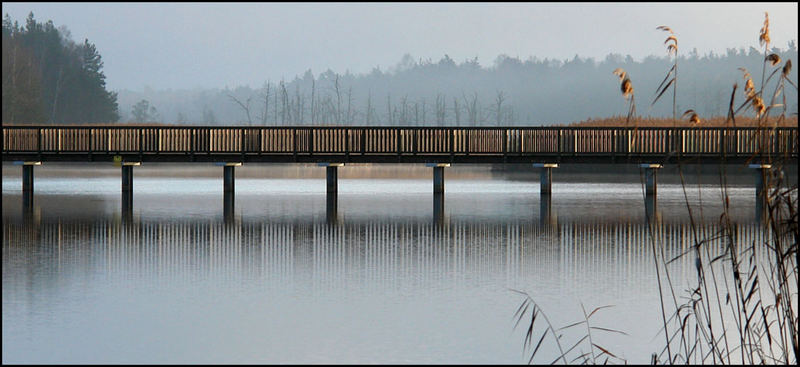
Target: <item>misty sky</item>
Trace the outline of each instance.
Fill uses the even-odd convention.
[[[529,57],[571,59],[576,55],[601,59],[610,53],[629,54],[638,60],[649,55],[665,56],[665,33],[654,29],[661,24],[671,27],[678,36],[681,55],[695,48],[702,54],[709,52],[723,53],[726,48],[758,46],[758,33],[764,19],[764,11],[769,12],[772,44],[786,49],[788,41],[798,39],[797,3],[724,3],[690,4],[506,3],[481,4],[477,3],[265,3],[13,3],[3,2],[3,11],[22,24],[31,10],[40,23],[51,19],[57,27],[64,25],[71,31],[73,40],[80,42],[85,38],[96,45],[104,60],[108,87],[113,90],[126,89],[141,90],[146,86],[157,89],[208,88],[245,85],[257,87],[266,81],[290,80],[310,69],[317,75],[329,68],[336,72],[366,73],[378,65],[384,72],[398,63],[404,54],[435,61],[447,54],[458,63],[477,56],[481,66],[491,66],[498,55],[505,54],[525,59]]]

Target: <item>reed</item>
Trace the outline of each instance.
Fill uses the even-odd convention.
[[[730,217],[730,201],[724,161],[721,165],[719,180],[723,212],[718,218],[716,233],[704,233],[689,201],[679,158],[678,164],[685,200],[693,233],[694,244],[689,250],[673,258],[667,258],[651,230],[656,224],[648,219],[651,228],[649,241],[652,246],[662,317],[663,348],[652,355],[650,364],[701,363],[728,364],[796,364],[800,348],[798,327],[798,285],[800,278],[798,267],[798,184],[789,186],[782,172],[788,158],[757,153],[751,159],[752,163],[771,164],[771,170],[765,181],[765,199],[761,222],[765,235],[762,242],[742,243],[737,240],[737,229]],[[750,126],[765,134],[781,126],[798,126],[797,116],[786,117],[785,84],[798,88],[788,77],[792,67],[791,60],[786,60],[782,67],[780,57],[769,53],[769,19],[766,13],[764,23],[759,33],[759,41],[765,52],[760,85],[757,89],[751,74],[742,68],[744,101],[737,101],[738,84],[733,84],[727,116],[701,117],[692,109],[685,110],[681,120],[677,120],[677,38],[669,27],[661,26],[656,29],[670,33],[665,41],[668,53],[675,55],[675,62],[658,88],[653,104],[672,86],[673,90],[673,118],[633,118],[633,89],[627,74],[621,69],[613,70],[621,82],[621,92],[629,104],[628,115],[577,122],[570,126],[652,126],[667,127],[690,126]],[[556,330],[544,317],[546,325],[531,353],[529,363],[533,361],[543,340],[549,335],[557,342],[560,356],[551,363],[601,363],[628,362],[592,342],[592,331],[598,331],[588,321],[599,308],[584,316],[583,321]],[[669,272],[669,264],[687,256],[694,257],[697,277],[687,290],[676,290]],[[518,325],[530,313],[530,318],[523,348],[529,352],[538,321],[544,313],[531,297],[523,293],[526,297],[514,316]],[[565,351],[559,342],[563,335],[558,332],[577,325],[586,325],[586,335]],[[574,357],[569,353],[588,340],[589,351]],[[774,77],[778,77],[767,104],[764,97],[766,88]],[[722,245],[722,254],[715,253],[713,246]],[[605,328],[609,332],[621,332]]]
[[[629,122],[626,116],[616,116],[601,118],[592,118],[585,120],[563,125],[564,126],[589,127],[623,127],[632,125],[636,125],[640,127],[673,127],[673,123],[678,127],[692,127],[696,126],[711,127],[727,127],[730,123],[727,116],[708,116],[700,117],[698,113],[699,124],[688,120],[678,120],[675,124],[671,118],[649,117],[637,117],[633,123]],[[759,127],[759,121],[757,118],[748,116],[736,116],[736,126],[741,127]],[[798,116],[785,116],[780,120],[776,119],[774,122],[776,127],[798,127]]]

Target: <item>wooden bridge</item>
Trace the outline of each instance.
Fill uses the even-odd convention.
[[[704,163],[759,161],[770,159],[798,159],[798,129],[794,127],[770,129],[742,128],[660,128],[548,127],[238,127],[182,126],[3,126],[3,161],[69,161],[73,162],[112,161],[115,156],[121,156],[124,161],[149,162],[262,162],[417,163],[523,163],[543,162],[564,163],[637,163],[644,162],[675,163],[681,160],[699,160]]]
[[[756,196],[759,204],[766,198],[768,172],[774,162],[796,164],[798,155],[798,130],[795,126],[770,129],[744,128],[675,128],[653,127],[631,128],[591,127],[313,127],[306,126],[272,127],[230,126],[157,126],[106,125],[102,126],[3,126],[2,159],[23,165],[23,194],[27,207],[32,205],[33,167],[44,162],[116,162],[122,169],[123,211],[130,211],[133,186],[133,167],[144,162],[214,162],[224,167],[223,175],[226,213],[233,212],[234,168],[246,163],[316,163],[327,168],[328,210],[336,211],[337,168],[347,163],[426,163],[433,168],[434,212],[443,208],[444,168],[452,164],[478,164],[531,163],[540,168],[542,202],[549,206],[552,176],[551,170],[562,163],[603,163],[640,164],[646,171],[646,193],[650,210],[656,206],[656,170],[664,164],[682,163],[709,164],[750,162],[752,168],[758,168]]]

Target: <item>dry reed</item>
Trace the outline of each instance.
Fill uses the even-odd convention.
[[[737,239],[737,231],[729,216],[730,199],[728,195],[725,162],[721,162],[720,187],[723,198],[723,210],[716,233],[705,235],[700,231],[688,198],[679,159],[678,166],[694,239],[692,248],[673,259],[667,259],[651,232],[648,240],[652,246],[662,314],[663,320],[664,345],[661,351],[652,355],[650,363],[725,364],[796,364],[800,349],[800,333],[798,329],[798,287],[800,276],[798,269],[798,186],[788,185],[783,174],[784,164],[796,164],[797,157],[772,156],[766,146],[750,159],[755,163],[768,164],[762,196],[764,208],[761,225],[766,237],[762,243],[740,243]],[[727,117],[700,118],[691,108],[682,115],[688,121],[662,118],[639,118],[634,120],[636,127],[723,126],[755,127],[763,135],[780,126],[798,127],[798,116],[786,117],[785,82],[798,89],[788,77],[791,67],[791,59],[780,68],[780,57],[767,55],[770,39],[767,13],[758,40],[765,48],[761,87],[757,91],[748,70],[743,69],[745,100],[738,109],[734,109],[737,85],[733,86]],[[591,342],[590,316],[584,312],[584,321],[569,326],[587,324],[587,335],[565,352],[552,325],[545,319],[547,326],[530,357],[531,362],[549,331],[558,344],[560,357],[552,362],[575,363],[597,364],[597,355],[614,355]],[[697,273],[697,283],[689,288],[680,303],[671,279],[667,265],[684,256],[694,256]],[[523,347],[530,349],[536,318],[544,313],[526,293],[526,298],[515,314],[518,325],[528,310],[532,313]],[[672,86],[673,90],[673,116],[676,104],[677,59],[658,89],[653,104]],[[631,113],[626,117],[591,119],[575,123],[569,126],[629,126]],[[768,105],[764,105],[763,94],[765,86],[779,72],[780,77]],[[567,354],[588,338],[591,350],[567,362]],[[667,52],[677,54],[677,39],[669,27],[661,26],[656,29],[669,32]],[[723,254],[712,256],[711,244],[723,243]],[[623,81],[628,76],[621,68],[613,72]],[[737,116],[743,109],[752,111],[755,117]],[[765,80],[767,64],[776,69]],[[770,121],[770,112],[780,108],[780,114]],[[628,361],[608,358],[606,362]],[[623,97],[628,98],[622,85]],[[783,103],[776,102],[780,95]]]

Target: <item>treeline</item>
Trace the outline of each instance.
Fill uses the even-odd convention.
[[[416,60],[407,55],[395,66],[385,71],[375,68],[369,73],[358,75],[349,73],[339,74],[329,70],[316,76],[310,71],[289,81],[267,81],[259,88],[245,87],[207,90],[146,90],[142,92],[119,91],[124,121],[135,120],[130,112],[135,104],[145,102],[158,110],[157,121],[182,124],[319,125],[541,125],[566,123],[626,114],[627,107],[619,91],[619,81],[612,71],[623,67],[631,78],[637,95],[637,115],[644,117],[672,117],[672,104],[661,101],[651,106],[657,87],[673,64],[666,54],[662,57],[651,56],[639,61],[629,56],[611,54],[601,61],[576,57],[566,61],[530,58],[526,60],[500,55],[491,67],[483,67],[476,58],[457,63],[446,55],[438,61]],[[677,93],[678,110],[694,109],[702,117],[725,116],[734,82],[740,84],[736,100],[744,101],[742,72],[738,68],[746,68],[751,74],[760,76],[764,58],[763,50],[728,49],[725,54],[699,55],[696,51],[680,58],[679,83]],[[797,89],[786,87],[787,114],[797,113]],[[797,60],[797,47],[791,41],[786,49],[772,48],[784,60]],[[765,90],[772,91],[777,78],[773,78]],[[796,71],[792,69],[789,79],[797,81]]]
[[[31,12],[22,27],[16,21],[12,22],[7,13],[2,23],[2,122],[14,124],[39,123],[106,123],[119,121],[117,94],[106,90],[105,77],[102,71],[103,64],[101,56],[94,45],[86,40],[81,44],[77,44],[70,39],[69,31],[65,28],[56,29],[51,20],[45,23],[37,22]]]

